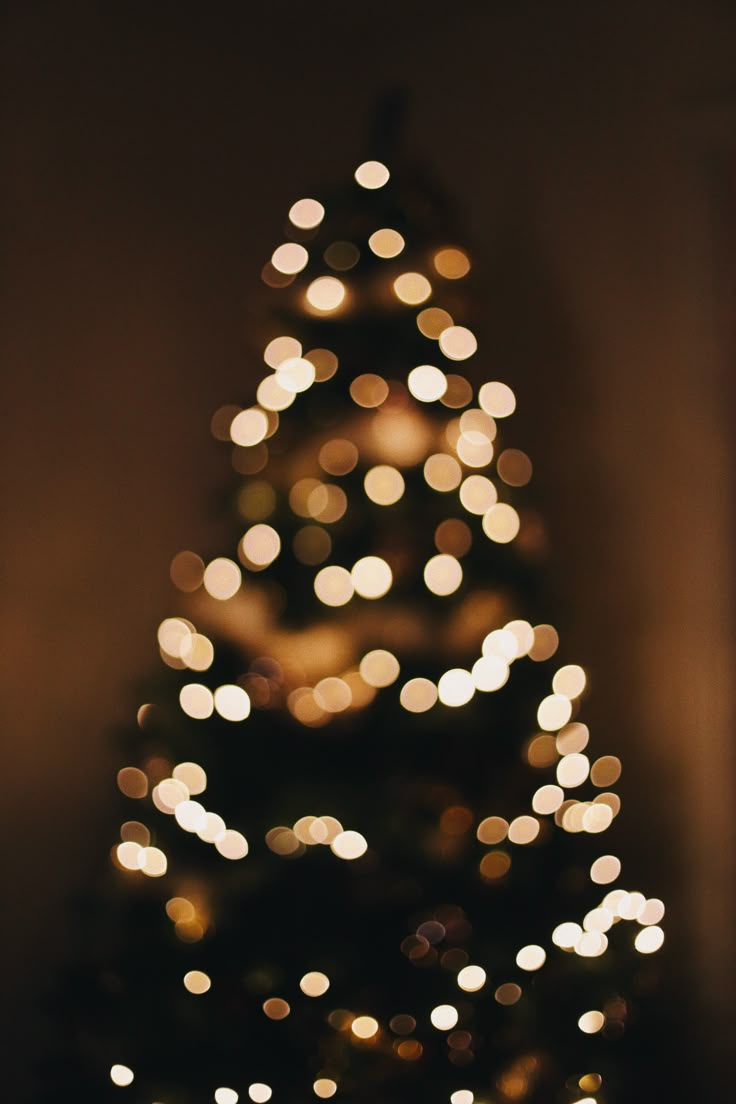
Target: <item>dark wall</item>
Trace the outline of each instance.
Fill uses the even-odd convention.
[[[733,273],[723,241],[735,244],[732,183],[736,17],[728,4],[367,4],[23,4],[7,10],[3,35],[3,296],[2,357],[7,369],[2,471],[5,530],[4,798],[6,999],[19,1084],[42,1019],[36,1008],[44,983],[64,958],[75,892],[100,850],[100,827],[114,766],[110,732],[131,710],[131,685],[154,659],[153,630],[166,610],[169,559],[181,547],[214,546],[211,497],[224,461],[209,439],[208,418],[217,405],[242,395],[260,369],[249,344],[260,300],[258,276],[293,199],[351,171],[363,155],[367,120],[377,93],[389,83],[406,83],[414,99],[408,140],[460,201],[476,250],[485,303],[481,339],[520,394],[520,432],[536,462],[539,499],[552,530],[551,568],[576,656],[593,672],[593,718],[627,763],[626,810],[632,849],[670,903],[669,992],[690,1045],[689,1065],[700,1081],[726,1048],[728,1007],[721,979],[732,962],[733,766],[728,659],[732,648],[730,526],[732,450],[727,419]]]

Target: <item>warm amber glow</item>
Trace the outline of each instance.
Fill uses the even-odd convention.
[[[309,259],[308,251],[300,244],[289,242],[281,245],[274,250],[270,262],[277,271],[289,275],[293,275],[303,270]]]
[[[328,473],[335,476],[342,476],[353,470],[359,459],[358,448],[350,441],[343,438],[335,438],[325,443],[321,448],[319,454],[319,464]]]
[[[137,768],[131,767],[127,767],[122,769],[118,772],[117,779],[117,783],[121,793],[130,798],[137,799],[145,797],[148,791],[148,780],[144,772]]]
[[[586,676],[584,671],[579,665],[566,665],[558,670],[553,677],[552,687],[555,694],[563,695],[571,699],[575,699],[581,695],[586,685]]]
[[[238,722],[247,718],[250,714],[251,704],[247,692],[240,686],[233,684],[227,684],[217,688],[214,693],[214,706],[217,713],[226,720],[233,722]]]
[[[290,1014],[290,1006],[286,1001],[279,998],[269,998],[263,1004],[263,1010],[268,1018],[276,1021],[284,1019]]]
[[[408,712],[419,713],[426,712],[436,703],[438,694],[436,685],[427,679],[422,677],[409,680],[402,688],[400,694],[400,703]]]
[[[417,325],[421,333],[425,336],[432,339],[438,339],[441,333],[449,327],[453,325],[453,320],[450,314],[441,308],[431,307],[420,311],[417,317]]]
[[[274,561],[281,551],[281,540],[276,530],[267,524],[259,523],[250,528],[241,539],[241,549],[245,560],[257,566],[266,566]]]
[[[216,850],[225,858],[232,860],[238,860],[245,857],[249,851],[247,840],[240,832],[229,829],[215,841]]]
[[[602,756],[593,763],[590,774],[593,785],[599,788],[604,788],[612,785],[619,779],[622,769],[621,761],[615,756]]]
[[[509,386],[497,381],[483,384],[478,393],[478,400],[481,407],[490,415],[497,418],[510,416],[516,408],[516,400],[513,392]]]
[[[326,530],[316,525],[308,525],[298,530],[293,539],[293,549],[295,557],[303,564],[314,566],[323,562],[330,554],[332,547],[332,541]]]
[[[509,826],[508,835],[510,842],[520,845],[528,844],[534,840],[538,836],[540,828],[539,822],[533,817],[523,815],[514,819]]]
[[[335,310],[343,303],[346,292],[344,284],[336,277],[325,276],[316,278],[307,288],[306,295],[307,303],[315,310],[322,313],[328,313]]]
[[[400,670],[399,662],[393,654],[385,650],[379,649],[367,653],[361,660],[359,671],[362,678],[370,687],[383,688],[392,684],[398,677]]]
[[[320,570],[315,577],[314,584],[315,594],[322,603],[328,606],[335,607],[344,605],[353,597],[354,587],[351,573],[344,568],[339,566],[331,565]]]
[[[331,842],[330,847],[333,852],[337,857],[347,861],[351,861],[361,857],[367,850],[367,841],[361,834],[356,831],[348,830],[339,833]]]
[[[264,1104],[271,1099],[272,1093],[271,1087],[264,1083],[253,1083],[249,1085],[248,1092],[250,1099],[256,1104]]]
[[[423,402],[432,402],[437,400],[443,395],[447,388],[447,380],[445,374],[439,369],[430,365],[421,365],[411,370],[407,379],[409,390],[414,397]]]
[[[605,1023],[605,1016],[599,1011],[590,1011],[583,1014],[578,1021],[578,1026],[581,1031],[586,1034],[594,1034],[601,1031]]]
[[[473,514],[483,515],[497,502],[497,494],[495,486],[490,479],[481,475],[474,474],[467,477],[462,483],[460,489],[460,501],[467,511]]]
[[[313,971],[305,974],[301,979],[299,984],[302,991],[305,995],[315,998],[323,995],[329,989],[330,983],[329,978],[323,972]]]
[[[555,731],[563,727],[570,719],[572,708],[568,698],[559,694],[553,694],[544,698],[537,711],[537,720],[540,728],[549,731]]]
[[[400,499],[405,489],[405,482],[403,477],[397,469],[388,465],[378,465],[367,472],[364,479],[364,487],[366,495],[376,504],[384,506],[392,505]]]
[[[322,1099],[326,1099],[331,1097],[337,1092],[337,1083],[333,1080],[329,1078],[319,1078],[313,1082],[313,1090],[316,1096]]]
[[[619,877],[621,870],[621,863],[619,859],[612,855],[604,855],[595,860],[592,865],[590,871],[590,876],[592,881],[597,884],[609,884],[614,881]]]
[[[437,252],[433,258],[434,267],[443,278],[455,280],[463,277],[470,271],[470,262],[467,256],[462,250],[455,248],[445,248]]]
[[[495,503],[485,514],[483,518],[483,530],[490,539],[497,543],[508,543],[514,539],[520,529],[520,521],[519,516],[513,507],[505,503]]]
[[[423,471],[425,480],[432,489],[442,492],[448,492],[454,489],[460,484],[462,477],[462,470],[457,460],[448,454],[444,453],[437,453],[430,456],[425,462]]]
[[[535,792],[532,801],[532,808],[539,814],[550,814],[555,812],[561,805],[564,800],[564,791],[558,786],[549,784],[541,787]]]
[[[366,599],[378,599],[387,593],[392,583],[392,572],[385,560],[375,556],[366,556],[357,561],[350,572],[355,593]]]
[[[498,457],[496,466],[500,478],[509,486],[518,487],[526,485],[531,479],[533,469],[531,461],[525,453],[517,449],[505,449]]]
[[[551,657],[556,652],[559,645],[559,637],[557,632],[553,626],[548,624],[541,624],[534,627],[534,640],[532,646],[529,651],[529,655],[531,659],[537,662],[541,662]]]
[[[444,704],[451,707],[458,707],[467,703],[474,696],[475,686],[471,674],[466,670],[458,668],[444,673],[439,680],[437,687],[439,700]]]
[[[382,187],[388,182],[390,175],[388,168],[382,163],[374,160],[370,160],[363,163],[357,168],[354,175],[357,182],[361,187],[372,190]]]
[[[455,361],[465,360],[472,356],[477,350],[477,340],[472,332],[468,328],[454,325],[442,331],[439,337],[439,346],[444,355],[449,359]]]
[[[430,1019],[433,1026],[439,1030],[448,1031],[455,1027],[458,1021],[458,1011],[454,1006],[447,1004],[434,1007],[430,1014]]]
[[[300,357],[302,353],[302,346],[300,342],[294,338],[289,336],[278,336],[269,342],[264,351],[264,360],[267,365],[276,370],[282,362],[288,358],[296,357]]]
[[[227,600],[235,595],[240,588],[242,579],[240,568],[230,559],[220,557],[210,562],[205,569],[203,579],[204,586],[210,596],[221,601]]]
[[[184,713],[194,719],[205,719],[211,716],[214,711],[214,701],[212,693],[207,687],[201,684],[191,683],[182,687],[179,697],[180,705]]]
[[[509,826],[506,820],[498,816],[491,816],[482,820],[477,829],[477,837],[479,841],[485,844],[495,844],[500,842],[506,838]]]
[[[488,655],[481,658],[474,663],[471,673],[475,687],[480,691],[491,692],[498,690],[506,683],[509,677],[510,671],[507,661],[498,655]]]
[[[461,584],[463,576],[462,566],[456,558],[447,554],[441,553],[429,559],[425,566],[423,574],[425,584],[430,591],[439,596],[447,596],[455,592]]]
[[[214,1096],[215,1104],[238,1104],[239,1094],[233,1089],[226,1087],[220,1087],[215,1090]]]
[[[574,788],[581,785],[587,780],[589,772],[589,760],[583,753],[573,753],[563,756],[557,766],[557,782],[566,789]],[[549,727],[549,725],[541,725],[541,727]],[[548,702],[549,698],[544,700]]]
[[[372,1016],[363,1015],[355,1018],[351,1024],[351,1031],[358,1039],[367,1039],[376,1035],[379,1029],[379,1024]]]
[[[393,289],[396,296],[400,301],[408,305],[417,305],[427,300],[432,292],[431,284],[428,279],[420,273],[412,272],[406,272],[397,277],[393,283]]]
[[[389,228],[384,228],[376,231],[369,237],[368,243],[371,250],[376,256],[387,259],[392,258],[399,255],[404,248],[405,243],[402,235],[396,231]]]
[[[188,972],[184,975],[183,982],[186,989],[191,993],[196,995],[200,995],[208,992],[211,987],[211,978],[205,973],[198,970],[193,970]]]
[[[133,1070],[123,1064],[114,1064],[110,1070],[110,1076],[112,1083],[120,1087],[124,1087],[132,1083],[134,1076]]]
[[[315,367],[311,360],[299,357],[285,359],[279,366],[276,372],[276,379],[279,386],[288,392],[296,394],[306,391],[314,383],[316,376]]]
[[[518,1002],[522,994],[521,988],[517,985],[513,983],[505,983],[497,988],[494,995],[497,1002],[503,1006],[509,1006]]]
[[[531,944],[524,947],[519,951],[516,957],[516,964],[523,970],[531,972],[540,969],[546,960],[546,953],[541,946]]]
[[[190,593],[196,591],[202,584],[205,565],[203,560],[196,553],[189,551],[182,551],[173,558],[170,568],[170,576],[173,583],[181,592]]]
[[[478,991],[485,985],[486,979],[486,972],[482,967],[475,965],[468,965],[460,970],[457,977],[457,982],[460,988],[468,992],[474,992]]]
[[[350,385],[350,393],[353,400],[357,405],[366,408],[372,408],[380,406],[387,399],[389,392],[388,384],[382,377],[373,373],[365,373],[355,378]]]
[[[304,198],[294,203],[289,211],[289,218],[292,224],[302,229],[312,229],[319,225],[324,218],[325,210],[322,204],[316,200],[309,198]]]

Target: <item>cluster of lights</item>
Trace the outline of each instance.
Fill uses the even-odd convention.
[[[299,563],[314,569],[312,588],[320,612],[340,611],[356,598],[380,602],[410,571],[401,556],[364,554],[347,567],[331,562],[341,523],[356,506],[339,481],[355,471],[359,507],[380,514],[401,502],[411,478],[408,468],[466,518],[448,516],[434,530],[437,551],[415,567],[428,593],[444,602],[463,591],[466,575],[462,561],[479,532],[494,545],[509,545],[521,533],[523,518],[510,503],[499,500],[499,489],[528,484],[533,471],[529,457],[521,450],[499,446],[498,422],[514,413],[516,401],[513,390],[499,380],[475,388],[453,369],[478,351],[478,338],[445,309],[431,302],[444,281],[462,280],[471,269],[464,250],[447,244],[432,254],[427,272],[417,260],[398,260],[408,245],[401,232],[379,223],[363,245],[333,240],[324,250],[313,245],[326,208],[314,198],[299,199],[289,209],[290,228],[262,272],[271,287],[288,287],[303,273],[303,290],[294,300],[308,317],[329,318],[360,307],[360,286],[347,275],[366,256],[397,263],[378,267],[390,272],[384,287],[394,309],[404,316],[415,310],[417,331],[436,344],[426,358],[437,362],[407,365],[403,380],[386,379],[377,370],[360,373],[344,389],[353,407],[341,433],[311,441],[310,464],[274,464],[275,479],[256,478],[277,455],[282,416],[316,385],[333,379],[339,360],[329,348],[305,349],[294,336],[279,335],[266,344],[263,356],[268,372],[258,385],[255,404],[218,410],[211,424],[215,436],[233,446],[233,466],[247,477],[237,503],[248,526],[237,545],[237,557],[205,561],[196,553],[183,550],[169,568],[173,584],[198,602],[194,615],[201,625],[232,624],[246,572],[253,576],[291,555]],[[512,866],[510,853],[497,845],[533,846],[544,840],[548,822],[569,833],[599,834],[609,828],[621,805],[609,788],[619,780],[621,763],[614,755],[590,759],[587,727],[575,719],[587,674],[577,664],[559,666],[535,719],[540,731],[526,744],[525,755],[530,767],[554,768],[554,780],[538,785],[531,799],[531,810],[510,818],[488,815],[476,827],[477,841],[491,849],[478,864],[484,882],[501,880]],[[306,728],[368,705],[378,692],[393,687],[401,709],[420,715],[439,705],[455,709],[507,685],[513,664],[523,658],[546,662],[556,653],[560,638],[553,626],[514,619],[488,631],[470,668],[450,667],[435,678],[416,676],[400,681],[401,663],[392,650],[359,649],[318,676],[285,676],[277,700]],[[205,770],[195,762],[150,775],[134,766],[119,771],[118,786],[128,798],[150,798],[157,810],[231,860],[248,855],[248,841],[196,799],[208,786]],[[636,925],[633,948],[642,955],[654,953],[664,944],[660,900],[614,888],[580,920],[560,922],[551,933],[551,945],[581,958],[599,957],[608,950],[608,932],[623,920]],[[289,859],[326,846],[339,859],[352,862],[368,853],[367,838],[328,815],[306,815],[264,833],[267,851]],[[178,691],[181,713],[199,723],[214,717],[239,724],[265,700],[252,690],[252,671],[236,682],[210,687],[186,681]],[[420,924],[401,950],[418,965],[438,958],[464,994],[491,993],[487,971],[459,947],[441,954],[433,948],[446,933],[436,918]],[[160,655],[169,668],[202,673],[212,667],[216,649],[188,617],[164,619],[157,632]],[[165,852],[151,845],[151,833],[139,820],[123,824],[112,858],[123,868],[157,878],[169,873]],[[182,942],[198,942],[209,927],[209,907],[189,889],[166,901],[166,912]],[[386,1031],[372,1014],[337,1009],[326,1018],[354,1047],[368,1048],[386,1041]],[[436,1031],[446,1034],[450,1055],[470,1047],[471,1033],[457,1030],[467,1002],[436,1004],[425,1016]],[[388,1027],[398,1037],[390,1044],[401,1061],[418,1061],[424,1045],[412,1037],[418,1020],[407,1014],[394,1015]],[[518,1059],[497,1082],[505,1098],[520,1099],[526,1094],[536,1059]],[[444,809],[439,826],[446,840],[467,832],[476,821],[462,804]],[[367,192],[383,189],[391,177],[386,165],[367,160],[355,172],[355,183]],[[590,866],[590,883],[609,887],[621,875],[620,859],[602,854]],[[513,960],[521,972],[535,974],[547,961],[547,950],[535,942],[519,947]],[[577,1021],[581,1033],[594,1035],[619,1014],[614,1010],[586,1010]],[[322,998],[330,989],[330,977],[309,969],[298,982],[306,998]],[[183,986],[194,997],[212,989],[212,978],[199,968],[183,974]],[[510,1008],[523,997],[519,983],[504,981],[493,989],[493,1000]],[[323,1070],[311,1083],[314,1096],[328,1100],[338,1092],[338,1082]],[[269,996],[261,1006],[268,1020],[288,1018],[292,1007],[281,997]],[[246,1092],[253,1104],[268,1104],[273,1089],[265,1082],[252,1082]],[[129,1066],[114,1064],[111,1082],[125,1088],[135,1079]],[[238,1090],[221,1086],[213,1091],[215,1104],[239,1104]],[[479,1104],[470,1088],[456,1088],[449,1104]],[[596,1073],[578,1078],[579,1090],[596,1093],[602,1081]],[[587,801],[567,795],[587,785],[603,791]],[[295,531],[277,527],[287,504]],[[246,574],[248,594],[264,584]],[[349,615],[369,615],[354,602]]]

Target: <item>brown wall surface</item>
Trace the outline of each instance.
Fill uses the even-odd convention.
[[[22,1087],[41,1024],[38,1003],[46,981],[63,961],[75,894],[102,848],[99,825],[113,779],[112,729],[130,713],[132,686],[155,660],[154,628],[166,610],[169,558],[181,547],[217,548],[210,502],[225,460],[209,440],[208,417],[223,402],[244,397],[258,370],[248,323],[259,307],[258,275],[294,197],[346,173],[361,159],[366,120],[381,87],[402,80],[414,94],[410,141],[461,201],[487,299],[481,341],[520,397],[519,432],[535,461],[539,503],[551,523],[551,568],[575,657],[592,671],[592,717],[626,765],[624,796],[634,867],[669,900],[667,984],[700,1086],[728,1042],[728,968],[733,976],[733,703],[729,675],[733,641],[731,518],[733,450],[730,428],[733,280],[736,13],[726,4],[380,4],[273,4],[263,10],[232,4],[18,5],[6,14],[3,38],[3,318],[0,338],[6,378],[2,465],[4,530],[3,797],[5,1004],[13,1053],[9,1077]]]

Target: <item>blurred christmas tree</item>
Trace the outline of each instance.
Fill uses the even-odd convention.
[[[506,429],[516,398],[478,354],[465,284],[471,265],[440,200],[377,161],[366,161],[330,200],[300,199],[289,210],[288,233],[262,272],[276,302],[263,354],[267,369],[252,406],[222,408],[213,419],[214,436],[229,441],[236,478],[226,504],[233,537],[221,557],[179,552],[170,568],[177,595],[158,632],[163,674],[152,683],[117,780],[125,805],[119,836],[84,929],[86,964],[65,996],[67,1066],[57,1070],[54,1099],[65,1085],[75,1098],[171,1104],[308,1101],[312,1097],[387,1104],[614,1101],[617,1038],[624,1030],[638,957],[660,948],[662,903],[616,887],[621,865],[602,843],[619,810],[617,757],[589,755],[589,730],[580,718],[586,673],[565,659],[536,577],[543,530],[525,497],[533,466]]]

